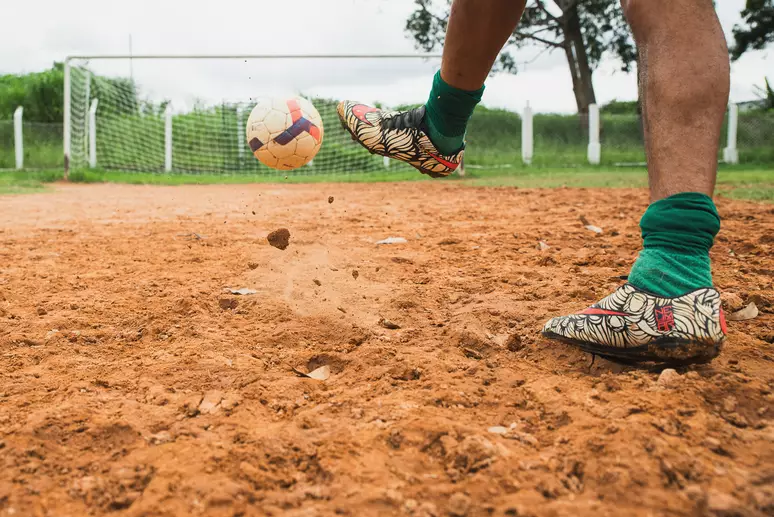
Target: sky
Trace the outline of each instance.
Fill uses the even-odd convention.
[[[0,37],[0,73],[20,73],[40,71],[69,55],[129,54],[135,54],[417,54],[412,42],[404,32],[405,20],[413,10],[413,0],[217,0],[136,0],[120,3],[114,0],[39,0],[35,2],[11,2],[3,8],[4,22]],[[98,74],[133,76],[146,96],[153,99],[171,98],[177,111],[187,110],[197,98],[207,102],[242,101],[269,94],[298,93],[395,105],[424,102],[439,59],[397,59],[264,61],[266,60],[194,61],[89,61],[88,66]],[[561,52],[541,54],[536,60],[537,48],[517,51],[516,61],[522,63],[516,75],[503,74],[489,78],[483,104],[519,111],[528,103],[538,112],[572,112],[576,109],[567,65]],[[774,81],[774,48],[748,54],[732,66],[732,101],[737,102],[755,99],[753,86],[762,84],[766,73]],[[599,102],[636,99],[636,76],[621,72],[614,60],[605,60],[595,73],[594,84]],[[728,38],[746,0],[718,0],[718,13]]]

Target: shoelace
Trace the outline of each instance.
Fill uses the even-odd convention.
[[[402,130],[417,128],[423,119],[424,118],[425,110],[424,106],[422,106],[393,116],[385,120],[382,124],[385,129]]]

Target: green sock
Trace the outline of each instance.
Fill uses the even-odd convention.
[[[476,106],[480,101],[484,91],[484,87],[474,91],[467,91],[456,88],[448,84],[442,79],[439,71],[434,78],[433,84],[426,107],[425,125],[430,139],[441,154],[448,155],[454,154],[463,147],[467,124]]]
[[[649,206],[640,222],[644,246],[629,275],[629,282],[633,285],[657,295],[670,297],[679,296],[699,288],[712,286],[712,278],[709,251],[720,228],[720,218],[712,200],[708,195],[697,193],[682,193],[657,201]]]

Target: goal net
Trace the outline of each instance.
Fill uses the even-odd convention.
[[[344,98],[390,107],[422,103],[432,77],[441,62],[437,56],[285,56],[206,56],[136,56],[116,57],[69,58],[65,71],[65,142],[66,166],[71,170],[91,168],[152,173],[193,174],[295,175],[374,173],[399,170],[406,165],[371,155],[358,145],[340,125],[336,112],[337,100]],[[276,171],[263,165],[253,156],[245,137],[247,119],[258,97],[300,95],[312,101],[323,119],[324,138],[321,150],[310,164],[294,171]]]

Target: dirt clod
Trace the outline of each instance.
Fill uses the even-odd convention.
[[[270,245],[281,250],[285,250],[289,245],[290,234],[289,230],[285,228],[281,228],[270,233],[267,237],[267,239]]]
[[[505,345],[508,350],[512,352],[516,352],[523,349],[524,347],[521,336],[517,334],[512,334],[506,339]]]
[[[331,204],[334,202],[334,198],[333,196],[329,196],[328,199],[328,203]]]
[[[232,298],[220,298],[218,301],[220,308],[224,310],[232,310],[238,307],[239,303],[236,299]]]

